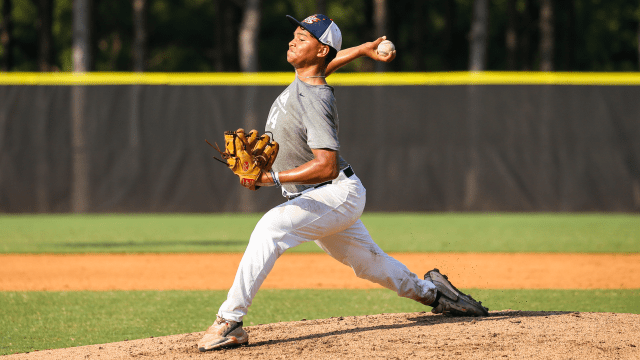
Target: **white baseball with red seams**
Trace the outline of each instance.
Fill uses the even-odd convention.
[[[377,49],[377,53],[383,56],[386,56],[391,52],[395,50],[395,46],[392,42],[388,40],[384,40],[378,45]]]

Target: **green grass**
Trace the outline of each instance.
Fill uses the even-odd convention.
[[[114,292],[0,292],[0,355],[37,350],[103,343],[174,334],[202,331],[212,323],[218,308],[226,296],[226,291],[118,291]],[[245,321],[247,326],[273,322],[385,313],[414,312],[429,310],[423,306],[410,300],[399,298],[389,290],[264,290],[258,294]],[[640,314],[640,290],[472,290],[472,294],[492,310],[512,309],[542,311],[618,312]]]
[[[454,214],[430,213],[365,213],[362,219],[376,242],[387,252],[573,252],[596,253],[629,253],[640,252],[640,214],[569,214],[565,213],[503,214],[458,213]],[[102,215],[0,215],[0,253],[94,253],[117,252],[243,252],[260,214],[172,214],[168,215],[148,214],[106,214]],[[294,252],[321,252],[315,244],[309,243],[290,250]]]
[[[226,291],[119,291],[115,292],[0,292],[0,354],[110,342],[204,330],[214,320],[217,309],[226,296]],[[387,252],[545,252],[640,253],[640,214],[508,214],[366,213],[362,218],[376,242]],[[243,252],[260,214],[166,214],[98,215],[0,215],[0,253],[211,252]],[[423,311],[424,307],[409,300],[399,298],[388,290],[264,290],[259,292],[245,321],[247,325],[285,321],[383,313]],[[474,290],[473,294],[493,310],[504,309],[564,311],[623,312],[640,314],[640,290]],[[299,252],[319,252],[318,247],[311,243],[289,250]]]

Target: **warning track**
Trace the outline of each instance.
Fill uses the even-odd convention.
[[[0,255],[0,291],[129,290],[227,290],[231,285],[242,254],[94,254],[72,255]],[[541,254],[399,253],[391,255],[405,264],[420,276],[432,268],[439,268],[461,288],[508,289],[640,289],[640,254]],[[357,278],[351,269],[324,254],[293,254],[282,255],[262,287],[272,289],[368,289],[380,286]]]

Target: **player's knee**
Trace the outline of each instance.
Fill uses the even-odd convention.
[[[370,265],[366,263],[356,263],[351,265],[352,269],[357,277],[375,282],[379,276],[375,267]]]

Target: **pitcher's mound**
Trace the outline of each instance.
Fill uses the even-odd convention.
[[[640,359],[640,315],[608,313],[535,312],[505,310],[491,312],[489,317],[447,317],[428,313],[388,314],[278,323],[246,327],[250,337],[249,345],[233,349],[202,353],[197,350],[196,344],[204,332],[144,339],[123,342],[35,352],[8,356],[7,359],[243,359],[378,359],[471,358],[481,359],[494,358],[559,359]]]

